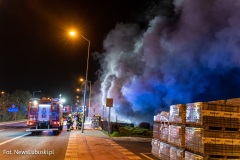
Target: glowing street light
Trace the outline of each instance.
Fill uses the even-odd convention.
[[[87,62],[86,71],[85,82],[88,82],[88,71],[89,61],[90,45],[90,40],[89,40],[82,35],[79,35],[88,42],[88,49]],[[84,104],[83,113],[82,128],[81,126],[82,134],[84,129],[85,116],[86,100],[87,84],[88,83],[85,83],[84,96]],[[76,36],[76,32],[74,31],[70,31],[69,34],[71,37],[75,37]]]
[[[75,36],[76,33],[74,31],[70,31],[69,33],[71,36]]]

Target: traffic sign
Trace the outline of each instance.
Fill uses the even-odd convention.
[[[83,112],[83,108],[81,106],[78,110],[78,112]]]
[[[106,107],[113,107],[113,98],[106,98]]]
[[[9,107],[8,110],[8,112],[18,112],[18,108],[14,107],[13,109],[13,107]]]

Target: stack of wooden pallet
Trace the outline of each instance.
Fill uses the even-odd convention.
[[[154,142],[155,146],[153,146],[156,157],[165,160],[194,160],[200,159],[204,160],[215,159],[240,159],[240,98],[236,98],[234,99],[221,100],[215,101],[205,102],[189,103],[185,105],[182,104],[172,105],[170,107],[169,117],[165,116],[163,123],[160,119],[157,123],[155,120],[155,127]]]
[[[229,159],[232,158],[240,158],[240,133],[239,128],[240,130],[240,120],[237,116],[240,112],[240,107],[233,104],[234,100],[228,100],[224,101],[220,101],[214,102],[214,101],[206,103],[201,102],[197,103],[191,103],[187,104],[186,111],[186,120],[185,143],[185,149],[195,154],[199,154],[207,159],[216,158],[225,158]],[[231,106],[229,103],[226,102],[231,102]]]

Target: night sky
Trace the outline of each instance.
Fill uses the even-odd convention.
[[[0,0],[0,51],[1,55],[0,72],[0,90],[8,92],[12,92],[16,90],[24,90],[31,91],[41,90],[43,96],[48,96],[57,97],[60,93],[64,95],[72,94],[78,84],[78,79],[85,76],[88,43],[83,39],[72,40],[67,36],[69,28],[77,29],[82,35],[91,41],[89,71],[89,80],[93,83],[98,79],[97,72],[100,66],[98,60],[94,59],[95,52],[100,53],[103,49],[103,41],[110,30],[114,28],[117,23],[138,23],[144,27],[146,18],[143,13],[148,7],[154,3],[153,1],[121,0],[113,1],[107,0],[103,1],[91,0],[86,1],[80,0]]]

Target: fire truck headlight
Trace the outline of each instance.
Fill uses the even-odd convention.
[[[34,101],[33,104],[36,105],[39,103],[36,101]]]

